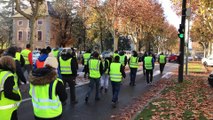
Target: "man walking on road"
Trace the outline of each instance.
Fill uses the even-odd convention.
[[[84,65],[84,78],[86,78],[88,71],[88,60],[90,59],[91,55],[91,54],[90,50],[87,50],[86,53],[83,54],[82,64]]]
[[[112,106],[115,107],[116,107],[117,101],[118,101],[118,97],[120,89],[121,81],[122,81],[122,77],[125,78],[126,76],[126,75],[123,68],[124,68],[120,62],[119,64],[119,56],[116,56],[114,60],[115,61],[111,63],[109,71],[111,83],[112,85],[112,94],[113,92],[112,101]]]
[[[137,70],[139,66],[138,64],[139,60],[138,55],[136,51],[132,51],[132,55],[129,60],[130,74],[130,81],[129,85],[131,86],[135,86],[135,82]]]
[[[32,59],[32,54],[31,49],[30,51],[31,45],[29,44],[27,44],[26,47],[27,48],[21,51],[21,55],[24,57],[25,61],[24,69],[23,71],[24,73],[27,69],[27,77],[32,69],[33,62]]]
[[[147,84],[151,84],[153,79],[153,75],[154,63],[154,57],[153,59],[152,55],[150,51],[148,54],[149,55],[145,57],[144,60],[145,67],[146,71],[146,76]]]
[[[89,75],[90,81],[89,86],[89,90],[86,95],[85,100],[86,104],[87,103],[89,98],[94,86],[95,83],[96,86],[96,91],[95,100],[98,101],[100,100],[99,94],[99,90],[100,78],[102,74],[103,68],[102,62],[98,59],[99,55],[97,52],[94,52],[93,54],[93,58],[91,58],[88,62]]]
[[[160,72],[162,75],[166,62],[166,56],[162,53],[161,53],[158,60],[160,68]]]
[[[122,51],[119,53],[119,57],[121,57],[119,59],[121,60],[119,60],[122,65],[124,68],[125,71],[125,67],[127,63],[127,56],[126,56],[124,51]]]
[[[104,69],[103,73],[101,77],[101,83],[100,81],[101,85],[100,91],[102,94],[103,88],[106,94],[108,90],[109,78],[109,74],[108,73],[110,64],[112,60],[111,61],[111,57],[106,57],[104,61]]]
[[[70,88],[70,104],[76,104],[79,102],[76,99],[75,89],[75,85],[76,85],[75,81],[77,74],[77,70],[76,65],[78,65],[76,58],[77,57],[72,56],[72,52],[70,51],[65,52],[67,53],[62,53],[61,57],[59,59],[59,65],[60,71],[62,78],[62,79],[65,84],[65,87],[67,82]]]

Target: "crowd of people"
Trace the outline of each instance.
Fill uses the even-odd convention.
[[[75,90],[76,80],[78,68],[78,63],[74,49],[70,49],[64,52],[59,52],[58,48],[53,50],[49,47],[40,50],[40,55],[37,60],[33,63],[32,57],[32,53],[30,44],[27,44],[25,49],[21,50],[22,49],[16,47],[12,47],[8,48],[4,55],[0,59],[0,115],[2,120],[18,120],[17,109],[22,99],[19,87],[21,84],[25,84],[30,83],[30,88],[29,93],[32,101],[34,116],[35,120],[45,120],[47,119],[56,120],[60,119],[62,112],[62,106],[66,104],[67,97],[66,88],[67,83],[69,87],[70,97],[70,104],[74,105],[78,103]],[[95,101],[100,101],[100,94],[108,92],[109,82],[111,82],[112,90],[112,105],[114,109],[118,103],[118,98],[123,79],[126,78],[125,68],[128,65],[130,69],[130,76],[129,85],[133,87],[136,85],[136,77],[137,71],[139,67],[139,62],[143,62],[143,72],[146,77],[147,84],[152,84],[153,78],[153,71],[155,64],[156,59],[151,52],[146,52],[141,58],[136,51],[132,51],[132,56],[128,59],[124,51],[115,51],[113,56],[101,58],[99,53],[96,51],[92,52],[88,50],[83,54],[82,63],[84,66],[83,73],[84,71],[84,77],[90,79],[88,90],[85,95],[85,103],[88,103],[94,87],[95,85]],[[160,65],[160,71],[162,75],[164,68],[166,62],[166,57],[162,53],[159,57],[158,61]],[[27,72],[27,76],[23,76],[25,71]]]

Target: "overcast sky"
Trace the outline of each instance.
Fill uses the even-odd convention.
[[[179,24],[181,23],[181,19],[179,15],[178,17],[172,8],[172,4],[170,0],[159,0],[160,4],[161,2],[164,9],[164,13],[166,18],[169,22],[169,23],[173,25],[177,28],[179,28]]]

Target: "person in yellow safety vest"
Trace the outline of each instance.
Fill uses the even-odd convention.
[[[64,53],[59,58],[59,66],[60,70],[59,68],[62,78],[62,79],[65,85],[65,87],[67,82],[70,88],[70,104],[76,104],[79,102],[76,100],[75,87],[76,83],[75,80],[77,76],[77,69],[76,65],[78,65],[76,57],[74,56],[73,55],[71,51],[68,51]]]
[[[102,94],[103,88],[106,94],[108,90],[109,78],[109,74],[108,73],[110,64],[112,60],[111,57],[106,57],[104,60],[104,68],[103,75],[102,73],[100,84],[101,84],[100,87],[101,85],[100,91]]]
[[[32,59],[32,54],[31,49],[30,51],[31,45],[29,44],[27,44],[26,47],[27,48],[21,51],[21,55],[23,56],[25,60],[24,71],[23,72],[27,71],[27,75],[29,75],[29,74],[32,69],[33,62]]]
[[[89,71],[88,70],[88,61],[91,57],[91,51],[89,50],[87,50],[86,53],[83,54],[82,63],[84,66],[84,70],[83,68],[84,73],[84,77],[85,79]]]
[[[85,98],[85,102],[87,103],[91,93],[92,93],[94,85],[95,83],[96,87],[96,91],[95,100],[98,101],[100,100],[99,94],[99,90],[100,78],[102,74],[103,70],[103,66],[101,61],[98,59],[99,55],[97,52],[94,52],[93,54],[93,58],[92,58],[88,61],[89,77],[90,78],[89,89],[87,93]]]
[[[119,56],[118,50],[115,50],[115,51],[113,55],[113,61],[115,57],[118,56]]]
[[[112,94],[113,92],[112,99],[112,106],[115,107],[116,107],[117,101],[118,101],[118,97],[120,89],[122,78],[122,77],[125,78],[126,76],[126,75],[123,68],[124,68],[120,62],[119,64],[119,56],[116,56],[114,60],[115,61],[110,64],[109,73],[112,86]]]
[[[20,81],[21,81],[26,84],[26,79],[22,70],[20,62],[17,60],[15,56],[17,52],[17,47],[13,46],[11,47],[9,47],[7,51],[7,55],[13,57],[14,61],[15,59],[16,70],[16,74],[18,78],[18,85],[22,84],[21,83]]]
[[[137,70],[139,66],[138,61],[139,63],[139,58],[137,52],[136,51],[132,51],[132,55],[129,59],[128,64],[129,62],[130,72],[130,81],[129,85],[131,86],[135,86],[135,82]]]
[[[65,105],[67,97],[65,87],[62,80],[58,78],[57,79],[57,74],[56,70],[58,66],[58,64],[57,59],[47,59],[45,62],[44,66],[46,67],[42,68],[39,68],[32,71],[32,75],[30,75],[30,89],[29,93],[32,99],[31,99],[33,107],[34,116],[36,120],[59,120],[62,115],[62,105]]]
[[[21,54],[21,48],[19,47],[17,47],[17,51],[15,56],[16,60],[18,60],[20,63],[22,68],[25,64],[25,61],[23,56]]]
[[[13,58],[9,56],[4,56],[0,58],[0,119],[3,120],[18,120],[17,111],[17,110],[22,99],[20,91],[18,87],[18,80],[16,74],[15,75],[16,67],[15,62]]]
[[[150,52],[149,51],[148,56],[147,55],[144,59],[144,61],[146,72],[146,76],[147,84],[152,84],[153,76],[154,62],[154,58],[152,57],[152,53]]]
[[[120,62],[124,68],[124,70],[127,63],[127,56],[126,56],[124,51],[122,51],[119,53],[120,61]]]
[[[160,68],[160,72],[162,75],[166,62],[167,62],[166,57],[162,52],[159,57],[158,61]]]
[[[59,52],[59,48],[57,46],[53,51],[53,53],[54,57],[58,58]]]

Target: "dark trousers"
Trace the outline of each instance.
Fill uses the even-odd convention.
[[[153,69],[149,70],[146,69],[146,77],[147,83],[151,83],[150,82],[152,83],[153,77]]]
[[[29,75],[32,69],[32,66],[29,63],[28,65],[25,65],[23,66],[23,72],[27,71],[27,75]],[[28,76],[27,77],[28,77]]]
[[[11,117],[11,120],[18,120],[17,111],[18,110],[14,110]]]
[[[160,65],[160,72],[162,75],[165,65],[165,63],[161,64]]]
[[[146,70],[144,64],[143,67],[143,75],[146,75]]]
[[[61,116],[60,114],[59,116],[58,116],[54,118],[41,118],[34,116],[35,120],[60,120]]]
[[[137,70],[137,68],[130,68],[130,85],[134,85],[135,83],[136,76]]]
[[[115,82],[111,81],[112,87],[112,94],[113,94],[112,98],[112,102],[117,102],[118,101],[118,97],[120,90],[121,82]]]
[[[95,83],[96,86],[96,92],[95,99],[98,99],[99,97],[99,90],[100,82],[100,78],[90,78],[89,89],[88,93],[87,91],[86,97],[89,97],[91,94],[93,90],[94,86]]]
[[[84,75],[86,76],[87,75],[89,71],[88,70],[88,65],[84,65]]]
[[[62,79],[64,83],[65,87],[67,82],[70,88],[70,102],[76,101],[75,88],[75,77],[73,76],[63,76],[62,74]]]

